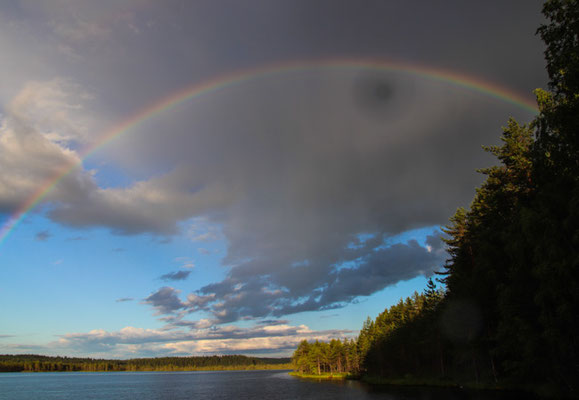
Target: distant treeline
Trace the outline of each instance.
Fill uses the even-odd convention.
[[[84,358],[56,357],[28,354],[23,355],[0,355],[0,372],[34,372],[79,371],[179,371],[202,370],[225,370],[248,369],[289,369],[290,358],[261,358],[239,355],[180,357],[143,358],[123,360],[115,360]]]
[[[444,230],[449,258],[440,274],[446,293],[437,292],[431,280],[425,293],[406,299],[364,324],[355,345],[361,374],[367,378],[386,381],[460,382],[500,386],[521,386],[551,393],[562,391],[578,397],[579,389],[579,42],[579,0],[548,0],[542,8],[548,22],[537,30],[547,47],[545,52],[550,91],[536,90],[539,114],[529,125],[521,125],[511,119],[503,130],[502,145],[485,148],[499,159],[499,165],[481,170],[487,179],[477,191],[469,209],[459,209]],[[337,368],[325,343],[302,344],[293,355],[294,368],[312,373]]]

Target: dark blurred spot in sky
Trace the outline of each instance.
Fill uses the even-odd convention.
[[[386,118],[389,114],[388,110],[393,104],[393,99],[396,94],[396,88],[391,80],[383,75],[363,75],[353,83],[353,96],[355,102],[361,111],[373,117]]]

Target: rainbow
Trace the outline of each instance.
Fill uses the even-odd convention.
[[[30,196],[9,218],[0,229],[0,246],[8,236],[20,223],[29,212],[38,205],[57,184],[63,178],[81,165],[84,160],[121,135],[132,130],[145,121],[183,102],[229,87],[257,79],[292,72],[314,70],[318,69],[323,70],[331,69],[336,70],[369,70],[406,73],[428,79],[445,83],[477,92],[516,106],[536,115],[538,111],[535,101],[530,98],[521,95],[505,87],[474,77],[452,71],[402,62],[379,60],[366,60],[333,59],[329,60],[302,60],[271,64],[261,67],[243,70],[213,78],[184,88],[170,94],[154,102],[115,125],[100,135],[98,140],[90,146],[80,151],[78,162],[63,167],[47,179]]]

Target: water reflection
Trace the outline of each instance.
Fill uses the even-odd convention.
[[[508,399],[513,398],[512,394],[489,392],[477,392],[454,389],[398,387],[390,386],[372,386],[356,381],[317,381],[296,378],[288,375],[286,371],[232,371],[214,372],[122,372],[100,373],[12,373],[0,374],[0,399],[20,400],[41,398],[51,400],[102,399],[137,400],[169,399],[173,400],[236,399],[242,400],[257,399],[296,399],[339,400],[343,399],[436,400],[472,399],[481,400]]]

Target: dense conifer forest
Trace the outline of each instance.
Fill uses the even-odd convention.
[[[459,208],[444,229],[449,258],[439,276],[445,292],[437,290],[432,280],[423,294],[417,294],[387,309],[374,320],[368,319],[356,341],[341,343],[337,358],[331,344],[301,342],[293,357],[294,370],[314,375],[337,370],[361,375],[369,379],[448,382],[531,388],[549,393],[562,392],[577,396],[579,387],[579,187],[579,2],[572,0],[549,0],[544,4],[543,12],[548,22],[536,31],[545,43],[549,90],[536,90],[539,114],[531,123],[525,125],[509,119],[501,137],[502,145],[484,148],[498,159],[498,166],[479,170],[487,179],[477,190],[469,209]]]
[[[290,358],[260,358],[237,355],[186,357],[175,357],[143,358],[123,360],[115,360],[84,358],[55,357],[27,354],[23,355],[0,355],[0,372],[38,372],[71,371],[177,371],[210,370],[264,369],[289,369]]]

